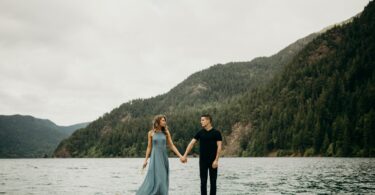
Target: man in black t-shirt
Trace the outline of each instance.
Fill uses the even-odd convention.
[[[210,183],[211,188],[210,191],[210,195],[216,195],[216,185],[218,166],[218,162],[222,144],[222,137],[219,131],[212,127],[212,117],[207,114],[201,116],[201,124],[203,128],[198,132],[196,134],[188,146],[183,157],[183,161],[187,162],[187,155],[191,150],[196,142],[199,141],[200,143],[199,168],[200,167],[201,191],[201,195],[207,195],[207,181],[208,171],[209,169]]]

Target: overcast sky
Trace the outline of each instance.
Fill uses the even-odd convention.
[[[0,0],[0,114],[7,115],[15,114],[32,115],[39,118],[47,118],[60,125],[67,125],[94,120],[103,114],[124,103],[136,98],[146,98],[165,93],[193,73],[218,63],[225,63],[233,61],[249,61],[255,57],[272,55],[296,40],[333,24],[347,19],[362,11],[369,0],[233,0],[213,1],[195,0],[108,0],[102,1],[56,0]]]

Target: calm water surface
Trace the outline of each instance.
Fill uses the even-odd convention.
[[[343,194],[375,194],[375,158],[221,158],[218,173],[218,195],[223,194],[322,194],[332,193]],[[134,194],[142,182],[146,174],[141,172],[142,158],[79,158],[75,159],[0,159],[0,194],[95,194],[100,195],[104,194],[123,195]],[[181,164],[177,158],[169,158],[170,166],[170,194],[184,194],[188,195],[200,194],[199,189],[200,182],[199,178],[198,159],[190,158],[187,164]]]

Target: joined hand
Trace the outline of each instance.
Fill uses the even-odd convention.
[[[186,163],[187,162],[187,158],[185,156],[181,156],[183,157],[180,157],[180,161],[183,163]]]

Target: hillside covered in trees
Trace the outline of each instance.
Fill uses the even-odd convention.
[[[350,22],[336,26],[322,33],[315,33],[292,44],[273,56],[257,58],[249,62],[234,62],[216,65],[192,75],[165,94],[147,99],[137,99],[123,104],[89,124],[86,128],[78,130],[67,139],[63,140],[56,149],[54,155],[60,157],[143,157],[147,143],[147,132],[151,127],[152,116],[161,113],[166,114],[175,144],[182,153],[199,127],[199,116],[203,113],[211,113],[214,117],[214,124],[224,135],[224,154],[234,156],[265,156],[269,155],[280,156],[375,156],[374,135],[375,114],[374,57],[374,3],[370,2],[364,11]],[[197,153],[199,148],[195,147],[193,152]]]
[[[277,74],[267,86],[250,92],[243,97],[239,104],[244,108],[241,114],[243,121],[251,123],[253,128],[245,139],[250,141],[243,147],[244,155],[261,156],[273,152],[280,156],[289,155],[300,155],[308,156],[312,155],[335,156],[375,156],[375,46],[375,2],[370,2],[363,12],[351,22],[331,29],[327,32],[319,36],[306,46],[282,71]]]
[[[53,152],[61,140],[70,136],[77,129],[86,127],[88,123],[84,123],[68,126],[59,126],[47,119],[41,119],[30,116],[20,115],[0,115],[0,158],[31,158],[36,157],[51,156]]]

